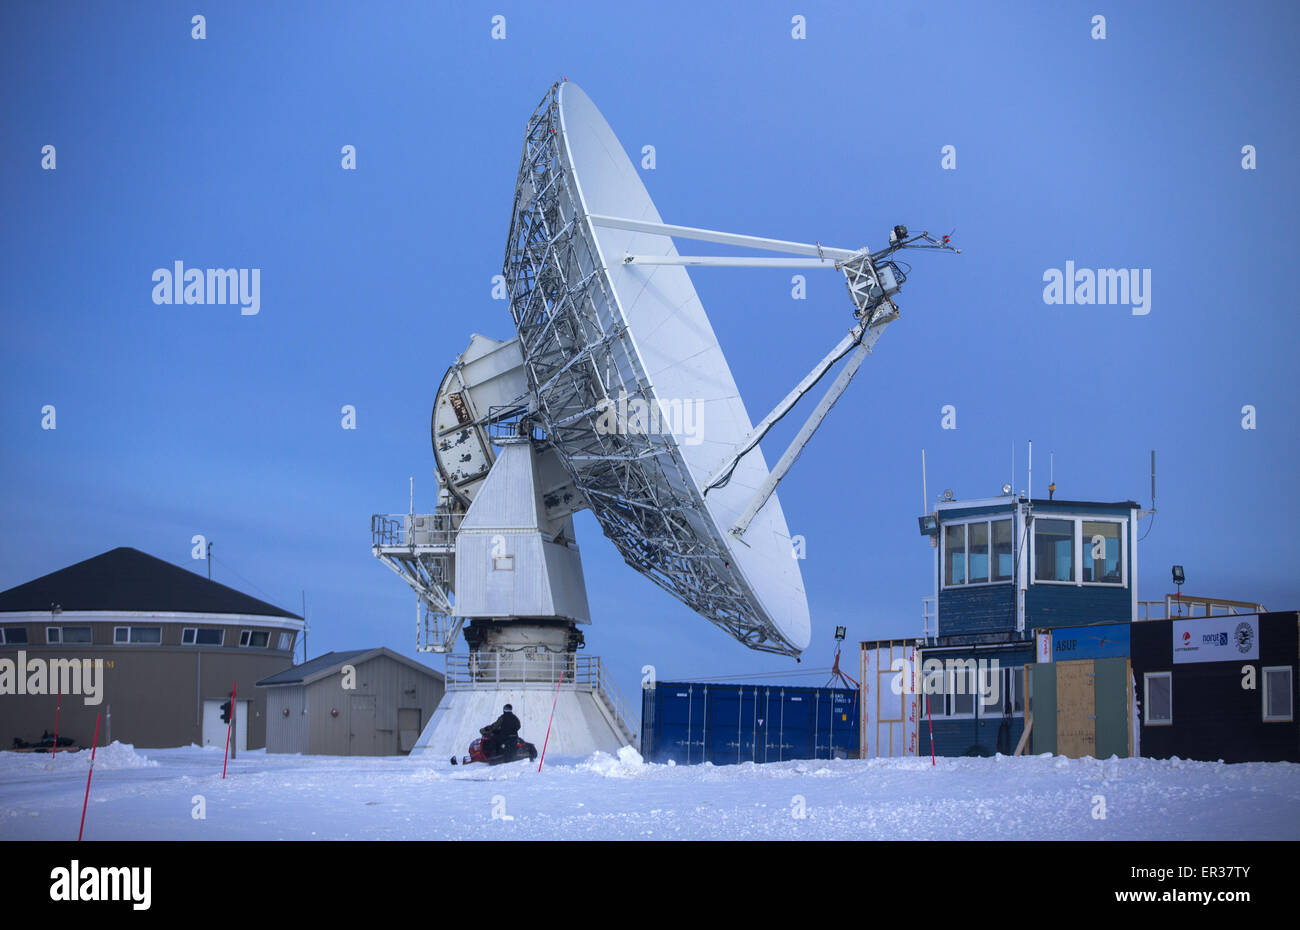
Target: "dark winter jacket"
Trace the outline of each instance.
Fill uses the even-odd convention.
[[[501,716],[492,724],[491,728],[493,733],[498,736],[505,738],[517,736],[521,728],[521,723],[517,717],[512,712],[503,712]]]

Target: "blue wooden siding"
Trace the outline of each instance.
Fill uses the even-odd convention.
[[[1106,622],[1129,622],[1132,618],[1131,591],[1126,587],[1031,584],[1026,594],[1026,628],[1068,626]]]
[[[1009,717],[1008,736],[1003,737],[1003,748],[999,750],[998,744],[1002,718],[989,719],[935,720],[933,724],[935,755],[951,757],[977,754],[973,750],[978,748],[979,754],[992,755],[1000,751],[1006,756],[1012,754],[1023,732],[1024,723],[1023,716]],[[923,718],[920,722],[918,738],[919,756],[923,757],[931,755],[929,726]]]
[[[1015,629],[1015,611],[1014,586],[1009,583],[978,586],[967,586],[942,589],[939,595],[939,619],[938,634],[945,637],[957,635],[1006,631]]]

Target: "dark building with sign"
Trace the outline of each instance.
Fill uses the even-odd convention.
[[[1134,623],[1131,628],[1131,658],[1140,704],[1140,755],[1231,762],[1274,761],[1300,762],[1300,716],[1297,705],[1296,680],[1300,665],[1300,613],[1294,611],[1239,615],[1172,618]]]

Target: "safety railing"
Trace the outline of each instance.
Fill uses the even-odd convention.
[[[1158,601],[1139,601],[1137,620],[1141,621],[1213,616],[1225,616],[1266,612],[1265,606],[1260,603],[1208,597],[1171,594]]]
[[[409,514],[372,514],[372,546],[379,548],[414,548],[424,546],[444,547],[454,545],[456,533],[464,515],[447,513]]]
[[[636,736],[635,719],[630,705],[607,671],[599,657],[544,651],[519,650],[504,652],[473,652],[466,654],[450,654],[446,655],[445,690],[556,689],[598,693],[632,738]]]

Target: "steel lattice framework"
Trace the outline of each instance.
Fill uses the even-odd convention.
[[[731,561],[728,549],[673,441],[655,433],[601,431],[597,422],[604,408],[622,394],[652,405],[656,402],[627,333],[625,321],[599,257],[589,219],[583,214],[563,148],[557,85],[553,86],[528,122],[504,264],[511,313],[523,348],[524,364],[534,396],[534,414],[601,525],[627,563],[745,645],[756,650],[795,656],[801,651],[783,637]]]

